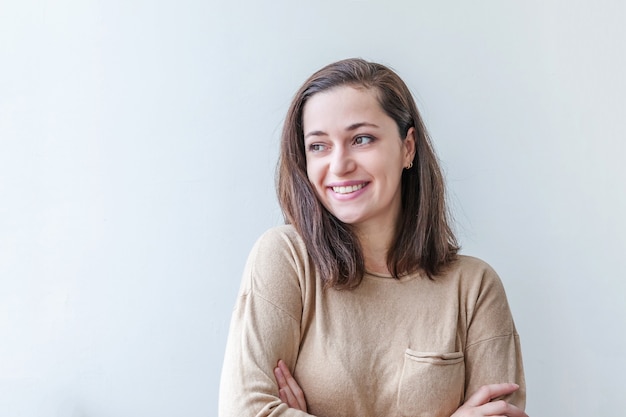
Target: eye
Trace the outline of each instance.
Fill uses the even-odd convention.
[[[374,141],[374,138],[370,136],[362,135],[360,136],[355,137],[353,143],[356,145],[365,145],[370,143]]]
[[[326,148],[326,146],[324,144],[320,143],[313,143],[308,146],[308,150],[311,152],[321,152],[325,150]]]

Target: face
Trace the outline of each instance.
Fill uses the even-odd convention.
[[[319,199],[326,209],[341,221],[359,228],[380,228],[375,230],[393,230],[400,212],[401,202],[401,177],[403,169],[413,160],[415,145],[413,127],[407,134],[406,138],[400,138],[396,122],[384,112],[377,98],[376,90],[343,86],[313,95],[306,103],[303,110],[303,125],[308,177]]]

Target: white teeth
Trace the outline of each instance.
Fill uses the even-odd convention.
[[[357,184],[359,185],[346,186],[332,187],[332,188],[335,193],[342,194],[346,194],[354,192],[358,190],[359,190],[365,186],[365,184]]]

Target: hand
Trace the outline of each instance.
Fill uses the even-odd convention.
[[[503,400],[493,401],[492,399],[515,392],[520,387],[516,384],[507,383],[497,384],[485,385],[480,388],[469,398],[465,402],[451,417],[472,417],[495,416],[518,417],[528,417],[526,413],[517,407]]]
[[[278,360],[278,365],[274,370],[275,375],[279,390],[279,398],[291,408],[292,408],[307,412],[307,407],[303,391],[291,374],[286,364],[282,360]]]

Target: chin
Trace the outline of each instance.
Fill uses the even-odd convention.
[[[335,215],[335,217],[343,223],[346,224],[350,225],[354,225],[358,223],[360,221],[360,217],[351,215]]]

